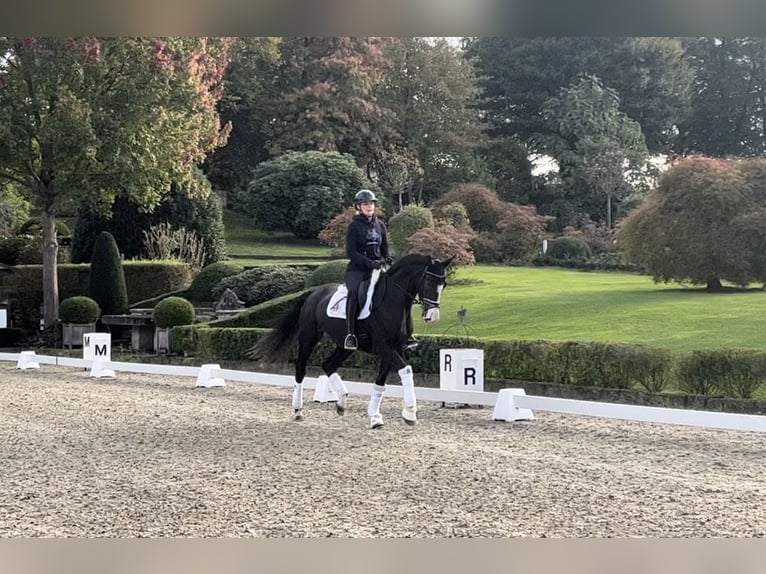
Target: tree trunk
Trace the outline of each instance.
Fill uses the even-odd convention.
[[[719,279],[717,278],[707,279],[707,284],[706,286],[707,290],[713,291],[717,291],[722,289],[722,285]]]
[[[612,197],[611,195],[607,195],[607,218],[606,222],[607,226],[607,229],[612,229]]]
[[[43,304],[44,308],[43,317],[45,329],[55,325],[58,320],[58,314],[59,300],[57,270],[57,260],[58,246],[56,232],[55,214],[48,209],[43,208],[41,217],[42,237],[43,281]]]

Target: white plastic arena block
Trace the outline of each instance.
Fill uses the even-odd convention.
[[[526,395],[524,389],[512,388],[506,388],[499,391],[492,417],[494,421],[501,421],[534,420],[532,409],[520,408],[516,405],[516,397],[522,395]]]
[[[336,392],[330,387],[329,379],[325,374],[318,377],[313,399],[313,401],[321,403],[337,401],[338,399]]]
[[[196,381],[196,387],[203,387],[205,388],[225,386],[225,380],[222,378],[213,376],[213,370],[220,370],[220,364],[205,364],[200,367],[200,371]]]
[[[22,370],[31,369],[39,369],[40,367],[39,363],[37,360],[35,351],[22,351],[19,356],[17,363],[17,368]]]
[[[92,363],[91,371],[90,372],[90,377],[98,378],[111,377],[109,378],[115,377],[115,371],[112,369],[106,368],[107,361],[100,359],[95,359]]]

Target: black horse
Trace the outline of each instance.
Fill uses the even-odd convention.
[[[405,344],[412,333],[410,315],[413,302],[419,301],[423,310],[422,319],[428,323],[438,321],[440,296],[446,283],[446,272],[454,257],[442,261],[421,255],[407,255],[398,260],[387,270],[382,271],[375,287],[369,317],[357,319],[357,335],[360,350],[380,356],[379,371],[374,383],[368,409],[371,429],[384,425],[379,408],[387,377],[392,368],[397,370],[403,386],[403,418],[409,425],[416,422],[416,403],[412,370],[403,357]],[[348,390],[336,371],[354,351],[344,349],[343,344],[346,333],[346,319],[328,316],[328,303],[339,285],[328,284],[307,292],[300,297],[275,328],[251,350],[250,357],[255,359],[286,360],[296,338],[298,343],[293,398],[294,420],[303,420],[302,383],[306,373],[306,366],[313,349],[325,334],[337,345],[334,351],[321,365],[331,389],[337,394],[336,411],[342,415],[346,409]],[[339,307],[345,309],[345,300]]]

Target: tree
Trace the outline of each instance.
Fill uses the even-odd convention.
[[[555,132],[548,136],[546,146],[551,154],[558,162],[562,179],[576,187],[579,182],[584,187],[593,189],[606,200],[606,226],[612,228],[612,200],[624,198],[634,188],[629,182],[647,178],[650,174],[649,156],[640,126],[620,111],[620,98],[616,91],[605,87],[596,76],[584,75],[574,85],[561,89],[558,96],[546,100],[542,108],[546,123]]]
[[[361,189],[372,185],[351,155],[332,152],[307,151],[303,152],[290,152],[259,165],[255,171],[248,190],[249,211],[261,227],[268,230],[290,230],[299,238],[315,238],[327,224],[353,202],[354,195]]]
[[[737,156],[751,156],[761,154],[766,150],[766,40],[762,38],[708,38],[685,39],[685,50],[690,67],[695,71],[691,102],[691,112],[679,127],[679,151],[687,153],[698,153],[714,157]]]
[[[270,145],[271,155],[276,156],[289,150],[298,151],[318,150],[327,152],[332,151],[353,155],[360,166],[366,166],[373,153],[386,138],[388,112],[379,105],[374,92],[384,73],[387,63],[385,52],[386,38],[329,37],[325,38],[295,37],[281,39],[281,67],[279,81],[281,86],[282,112],[275,120],[273,140]]]
[[[143,234],[155,226],[167,223],[176,230],[183,228],[196,234],[204,243],[205,265],[224,259],[226,255],[222,207],[219,197],[211,191],[207,180],[196,167],[194,173],[195,185],[207,189],[207,195],[203,196],[186,186],[171,185],[171,189],[151,211],[125,197],[116,197],[109,214],[89,206],[85,205],[78,210],[76,223],[72,234],[71,259],[73,263],[89,262],[96,239],[101,231],[109,231],[115,238],[120,252],[127,259],[146,257]]]
[[[231,122],[232,129],[226,145],[217,149],[207,158],[204,166],[206,174],[216,190],[230,191],[247,186],[254,166],[271,158],[268,146],[274,138],[275,118],[280,117],[282,102],[280,95],[281,85],[278,81],[281,58],[281,39],[268,37],[246,37],[237,39],[230,51],[231,60],[224,77],[224,93],[218,107],[222,122]]]
[[[141,38],[0,38],[0,177],[25,187],[41,215],[43,251],[44,322],[47,327],[56,323],[58,308],[55,220],[61,211],[83,201],[107,210],[117,195],[125,195],[150,209],[174,183],[181,185],[191,181],[193,165],[200,163],[211,150],[224,143],[228,130],[221,128],[215,106],[221,95],[221,79],[227,63],[228,39],[185,38],[161,39]]]
[[[671,38],[599,37],[479,37],[467,43],[466,55],[475,65],[483,87],[481,107],[487,115],[491,136],[517,137],[535,152],[541,135],[549,133],[539,112],[545,100],[557,95],[559,90],[574,83],[580,74],[593,74],[618,92],[622,102],[622,111],[630,118],[640,124],[644,132],[648,149],[653,153],[666,151],[672,147],[677,125],[687,111],[692,75],[685,61],[681,42]]]
[[[656,189],[651,192],[641,206],[630,214],[618,227],[617,241],[627,260],[640,265],[654,276],[655,281],[687,281],[693,284],[704,284],[710,289],[720,289],[722,279],[746,286],[751,281],[764,278],[764,270],[754,270],[751,264],[752,255],[763,249],[764,241],[750,241],[755,236],[745,232],[751,225],[749,218],[755,207],[748,178],[739,162],[701,157],[693,157],[679,161],[663,174]],[[760,229],[766,224],[762,204],[760,210]]]
[[[394,142],[387,139],[373,158],[373,167],[376,173],[383,173],[392,145],[409,151],[406,155],[415,157],[423,174],[413,179],[415,196],[414,201],[424,203],[444,194],[455,184],[482,180],[485,171],[476,153],[485,140],[483,129],[485,125],[475,105],[480,89],[473,67],[456,48],[444,40],[429,41],[424,38],[399,38],[388,40],[385,54],[388,64],[384,70],[384,77],[375,91],[379,105],[390,112],[391,126],[386,133]],[[387,191],[382,182],[381,188]]]

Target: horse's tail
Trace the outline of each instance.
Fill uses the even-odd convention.
[[[298,330],[300,314],[306,300],[313,291],[309,290],[299,296],[292,307],[280,320],[276,327],[250,349],[247,354],[249,358],[257,361],[266,360],[270,362],[281,362],[287,360]]]

